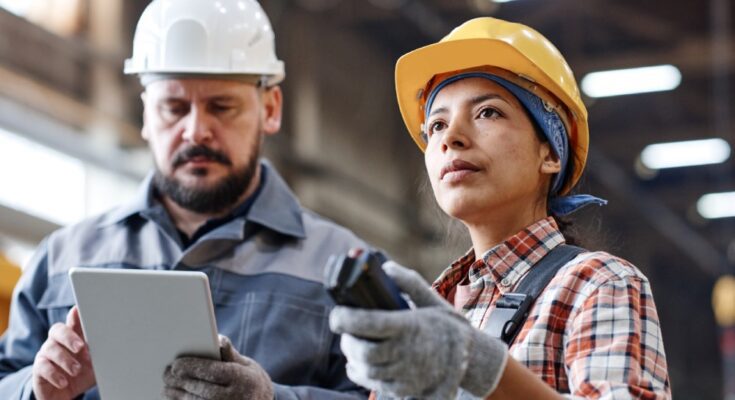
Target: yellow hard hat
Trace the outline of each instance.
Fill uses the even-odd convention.
[[[424,151],[427,145],[422,136],[422,125],[424,121],[424,105],[429,87],[436,76],[458,71],[463,71],[479,68],[497,70],[497,74],[538,96],[545,102],[561,105],[560,109],[566,112],[561,118],[565,125],[571,152],[574,156],[575,166],[573,173],[560,191],[560,195],[567,194],[580,178],[586,162],[589,140],[589,132],[586,107],[582,101],[576,81],[570,68],[558,49],[540,33],[524,25],[487,17],[470,20],[459,26],[438,42],[407,53],[397,61],[395,75],[397,98],[403,119],[416,144]]]

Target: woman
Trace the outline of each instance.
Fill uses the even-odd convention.
[[[587,114],[571,71],[558,50],[541,34],[525,26],[491,18],[479,18],[464,23],[439,42],[404,55],[396,65],[396,83],[399,105],[410,134],[425,154],[426,167],[437,202],[446,214],[461,221],[468,228],[473,248],[453,264],[435,281],[432,291],[416,273],[390,262],[383,267],[415,304],[414,309],[399,311],[369,311],[337,307],[329,319],[333,331],[342,334],[342,347],[348,359],[348,374],[354,381],[376,391],[378,397],[552,399],[566,395],[577,398],[670,398],[670,385],[658,318],[647,278],[631,263],[603,252],[589,252],[567,247],[557,219],[587,204],[605,204],[604,200],[587,195],[568,196],[584,170],[588,146]],[[541,292],[516,336],[503,325],[507,319],[501,318],[510,291],[555,263],[550,282],[541,284]],[[558,249],[566,249],[569,256],[561,259]]]

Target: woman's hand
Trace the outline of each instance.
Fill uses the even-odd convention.
[[[495,389],[504,368],[508,355],[507,348],[500,340],[493,338],[474,328],[443,299],[435,293],[417,273],[392,262],[388,262],[382,267],[416,306],[415,310],[383,311],[366,310],[337,306],[330,315],[330,327],[336,333],[342,334],[341,347],[348,360],[347,373],[351,380],[370,389],[395,397],[419,397],[429,399],[444,399],[455,398],[460,387],[479,397],[486,397]]]

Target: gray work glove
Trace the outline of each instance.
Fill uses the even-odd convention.
[[[447,302],[438,295],[416,272],[389,261],[383,265],[383,269],[410,298],[417,308],[409,310],[391,311],[368,310],[336,306],[330,315],[330,326],[333,332],[342,334],[341,347],[348,361],[347,372],[350,379],[363,386],[389,396],[447,400],[455,398],[460,387],[475,396],[484,398],[494,391],[505,367],[508,351],[504,343],[475,328]]]
[[[164,395],[166,399],[187,400],[232,400],[236,399],[249,400],[274,400],[273,386],[269,376],[254,360],[241,355],[235,350],[227,337],[219,335],[220,345],[221,361],[194,357],[182,357],[177,359],[166,368],[163,379],[165,384]]]

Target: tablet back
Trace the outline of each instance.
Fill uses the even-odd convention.
[[[217,331],[207,276],[200,272],[159,271],[82,268],[73,268],[69,273],[81,318],[82,326],[89,347],[98,387],[102,400],[159,399],[163,390],[162,377],[166,366],[179,356],[188,355],[219,359]]]

